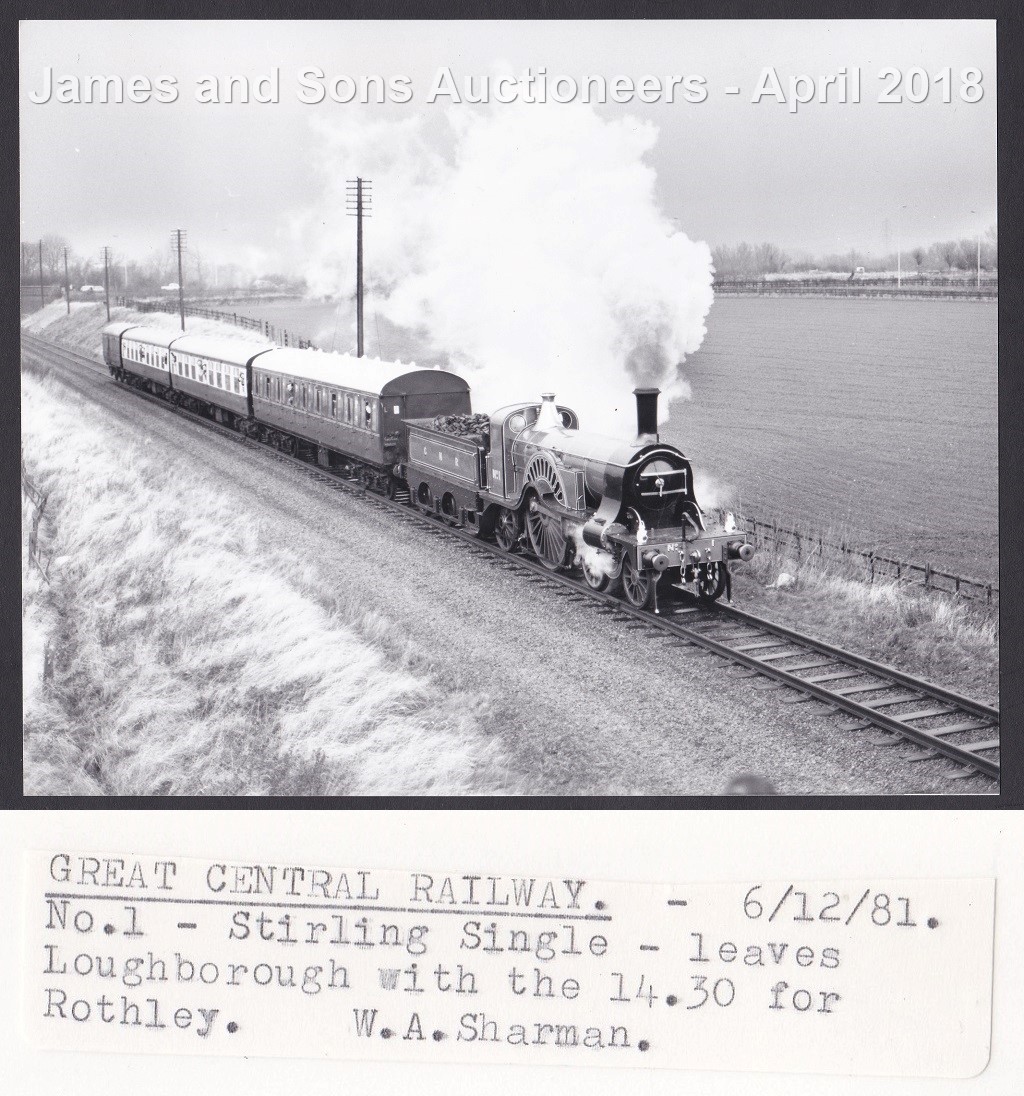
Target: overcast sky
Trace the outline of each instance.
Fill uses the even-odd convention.
[[[373,23],[375,22],[22,22],[21,27],[21,119],[22,239],[58,232],[81,254],[98,252],[103,243],[139,259],[168,245],[171,228],[182,226],[208,259],[296,267],[294,241],[287,241],[289,217],[315,205],[320,191],[316,121],[348,126],[373,119],[445,114],[447,101],[426,102],[437,71],[448,65],[457,77],[544,66],[550,76],[704,76],[706,101],[598,106],[600,113],[649,119],[660,131],[648,161],[657,170],[659,204],[691,238],[717,243],[771,240],[791,250],[883,252],[897,245],[977,234],[996,220],[995,29],[992,21],[782,22]],[[174,76],[178,95],[172,103],[32,103],[28,94],[43,92],[45,66],[62,75]],[[412,101],[377,105],[299,102],[298,73],[314,66],[331,76],[409,76]],[[803,104],[795,113],[770,97],[750,102],[766,67],[774,66],[788,97],[791,76],[820,77],[860,68],[861,102],[842,104],[831,86],[831,102]],[[276,65],[280,72],[280,102],[227,105],[195,102],[196,82],[207,74],[265,76]],[[903,103],[877,103],[887,66],[901,71]],[[983,98],[972,104],[961,99],[961,72],[969,67],[982,71]],[[923,102],[908,102],[906,73],[918,66],[932,78]],[[935,76],[951,69],[950,104]],[[378,216],[402,215],[377,194]],[[918,74],[912,93],[921,98],[924,84]],[[574,185],[562,176],[552,186]]]

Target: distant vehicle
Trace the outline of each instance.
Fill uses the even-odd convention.
[[[178,291],[180,287],[179,283],[172,282],[162,286],[160,288],[165,291]]]
[[[89,285],[87,284],[80,287],[80,292],[92,294],[93,293],[100,293],[104,292],[104,287],[100,285]]]

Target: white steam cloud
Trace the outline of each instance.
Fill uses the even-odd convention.
[[[691,241],[657,208],[654,171],[643,159],[658,139],[656,126],[628,117],[607,120],[586,104],[510,104],[492,108],[451,108],[447,113],[388,122],[318,126],[325,182],[322,207],[297,219],[294,226],[307,251],[307,279],[316,294],[350,294],[355,270],[353,221],[344,217],[346,181],[360,175],[373,181],[373,213],[365,237],[368,306],[401,326],[419,330],[472,385],[474,410],[485,411],[550,390],[580,414],[582,428],[624,435],[635,431],[634,384],[661,387],[660,414],[666,420],[670,400],[690,396],[679,365],[700,346],[712,297],[711,253],[705,243]]]

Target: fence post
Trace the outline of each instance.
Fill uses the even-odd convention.
[[[874,553],[872,550],[868,556],[870,568],[869,584],[873,584],[875,575],[875,560]]]
[[[929,588],[930,584],[932,567],[930,563],[926,562],[925,567],[925,574],[924,585],[926,589]]]

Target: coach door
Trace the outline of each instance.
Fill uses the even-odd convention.
[[[404,393],[393,393],[380,396],[381,418],[381,430],[384,447],[396,446],[400,443],[402,424],[406,415],[407,398]]]

